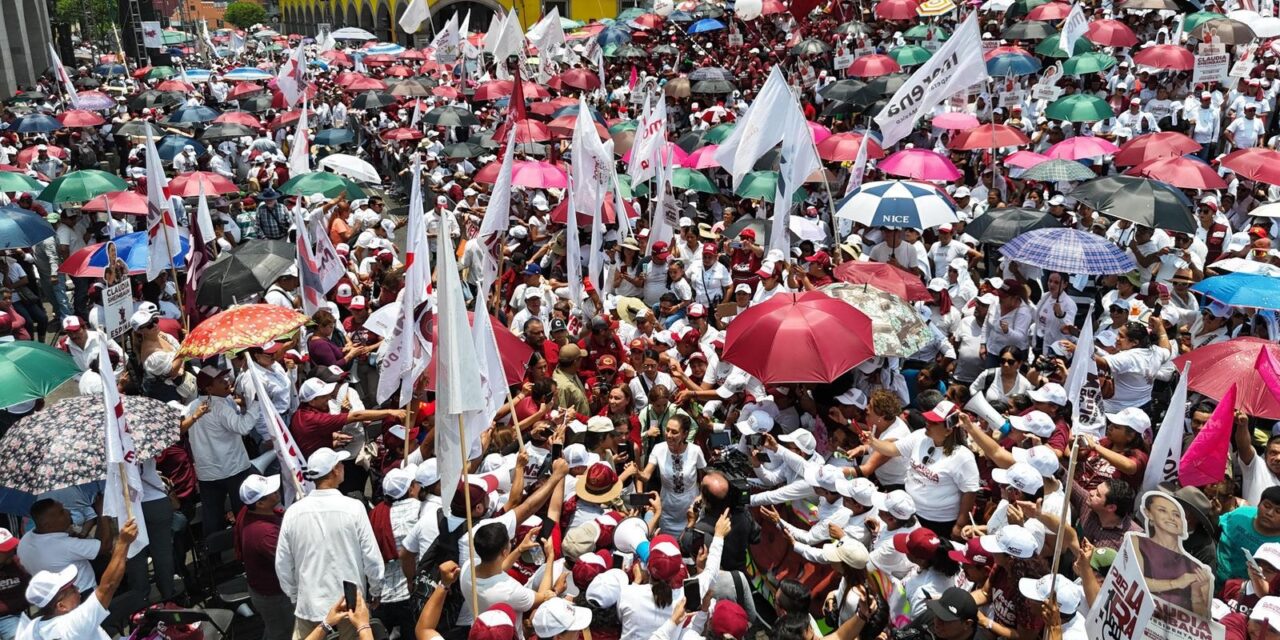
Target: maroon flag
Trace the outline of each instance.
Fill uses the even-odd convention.
[[[184,288],[183,307],[189,323],[193,327],[216,309],[198,305],[196,301],[199,286],[203,278],[203,274],[215,257],[213,244],[217,240],[208,232],[213,229],[206,195],[201,184],[196,215],[189,217],[190,248],[186,261],[188,268]]]

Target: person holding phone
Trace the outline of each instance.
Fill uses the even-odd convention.
[[[640,474],[641,479],[646,483],[650,482],[656,473],[661,481],[660,493],[663,509],[659,515],[659,524],[661,532],[678,537],[687,526],[687,515],[698,494],[698,480],[707,463],[701,449],[696,447],[691,448],[688,441],[693,422],[686,414],[677,414],[666,421],[663,441],[656,444],[649,455],[647,464]]]

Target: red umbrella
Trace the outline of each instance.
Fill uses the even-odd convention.
[[[1150,159],[1125,171],[1125,175],[1146,177],[1158,180],[1179,188],[1190,189],[1227,189],[1227,184],[1207,163],[1182,156]]]
[[[82,206],[83,211],[122,213],[134,215],[147,215],[148,211],[147,197],[133,190],[128,190],[108,193],[98,196],[89,201]]]
[[[175,79],[170,79],[160,83],[156,86],[156,90],[163,91],[169,91],[187,93],[194,91],[194,86],[188,83]]]
[[[499,320],[490,316],[490,320],[495,329],[493,333],[507,383],[511,385],[520,383],[524,378],[533,350],[521,339],[509,331],[500,330],[501,324]],[[427,390],[434,390],[434,372],[437,370],[434,353],[425,373]],[[428,314],[433,324],[439,321],[436,314]],[[474,323],[474,312],[467,312],[468,320]],[[433,328],[429,335],[435,335]],[[429,332],[423,330],[424,335]]]
[[[383,81],[367,77],[361,76],[353,79],[345,85],[344,91],[352,93],[357,93],[370,90],[383,91],[387,89],[388,85]]]
[[[771,15],[785,12],[787,9],[780,0],[764,0],[761,12],[762,15]]]
[[[999,46],[984,54],[984,61],[989,61],[995,57],[1001,55],[1012,54],[1030,57],[1034,56],[1024,48],[1016,46],[1007,45],[1005,46]]]
[[[336,50],[331,50],[320,53],[320,58],[324,60],[330,65],[348,68],[352,67],[353,63],[350,58],[346,53]]]
[[[1107,46],[1124,47],[1135,46],[1138,40],[1131,28],[1121,21],[1113,19],[1103,19],[1090,22],[1084,36],[1093,43]]]
[[[830,162],[852,162],[856,160],[858,151],[863,139],[863,133],[837,133],[817,144],[818,153],[821,159]],[[884,150],[874,138],[869,138],[867,142],[867,159],[879,159],[885,156]]]
[[[1233,152],[1222,158],[1221,165],[1244,177],[1274,185],[1280,185],[1280,152],[1262,148],[1249,148]]]
[[[801,293],[782,293],[744,311],[729,325],[722,359],[737,366],[766,384],[828,383],[874,356],[871,319],[849,304],[820,292],[810,291]]]
[[[250,113],[241,111],[228,111],[220,114],[212,121],[215,123],[235,123],[258,129],[264,127],[259,118]]]
[[[853,284],[866,284],[909,301],[929,301],[932,297],[929,291],[918,276],[886,263],[854,261],[846,261],[836,268],[834,275],[838,280]]]
[[[517,143],[538,142],[543,142],[551,139],[551,133],[546,124],[527,118],[515,122],[516,132],[515,139]],[[508,124],[504,124],[494,133],[494,139],[501,140],[506,140]]]
[[[66,259],[62,261],[57,271],[73,277],[101,277],[103,273],[103,267],[89,267],[88,263],[90,258],[105,243],[94,243],[86,246],[68,255]]]
[[[1173,45],[1157,45],[1139,50],[1133,57],[1135,64],[1169,70],[1190,71],[1195,67],[1195,56],[1187,49],[1181,46]]]
[[[1152,159],[1175,156],[1180,156],[1200,150],[1200,144],[1184,134],[1176,132],[1158,132],[1139,136],[1122,145],[1113,160],[1116,166],[1133,166]]]
[[[882,0],[876,4],[874,11],[875,15],[886,20],[901,20],[905,21],[916,20],[918,16],[917,9],[920,3],[915,0]]]
[[[368,66],[377,66],[390,65],[395,62],[395,57],[387,54],[376,54],[372,55],[364,56],[364,63]]]
[[[172,194],[184,197],[198,197],[202,187],[205,195],[236,193],[240,190],[232,181],[225,177],[216,173],[203,171],[196,171],[176,176],[169,184],[169,189]]]
[[[265,87],[256,83],[250,82],[238,82],[231,90],[228,94],[228,100],[237,100],[241,98],[253,95],[265,91]]]
[[[1259,338],[1241,337],[1227,341],[1214,343],[1194,350],[1173,360],[1174,365],[1180,372],[1186,363],[1191,363],[1188,384],[1189,390],[1220,400],[1233,384],[1237,385],[1237,408],[1249,415],[1274,420],[1280,419],[1280,401],[1269,389],[1257,371],[1255,365],[1261,348],[1270,350],[1273,357],[1280,356],[1280,346]]]
[[[1055,21],[1065,19],[1071,10],[1071,5],[1063,2],[1054,1],[1046,4],[1035,7],[1028,12],[1026,19],[1040,21]]]
[[[417,69],[419,75],[426,75],[431,74],[433,75],[439,71],[440,67],[434,60],[428,60]]]
[[[556,111],[567,106],[578,105],[578,100],[566,97],[559,97],[548,101],[536,102],[529,106],[529,111],[536,115],[545,116],[550,116]]]
[[[268,127],[273,130],[286,126],[295,122],[300,118],[302,112],[301,109],[292,109],[279,115],[269,123]]]
[[[434,87],[430,90],[433,96],[454,100],[458,99],[462,94],[455,88],[451,86],[443,85],[441,86]]]
[[[955,150],[976,150],[1022,146],[1029,144],[1030,140],[1023,131],[1003,124],[986,124],[958,134],[952,138],[949,148]]]
[[[848,75],[858,77],[869,78],[887,75],[901,71],[901,66],[892,58],[883,54],[871,54],[856,58],[847,70]]]
[[[408,77],[414,75],[414,71],[408,67],[401,65],[393,65],[385,70],[384,75],[394,77]]]
[[[555,136],[563,138],[567,138],[572,137],[578,116],[575,114],[569,114],[554,119],[547,124],[549,131]],[[608,129],[603,126],[598,122],[593,122],[596,130],[602,140],[610,139]]]
[[[584,68],[574,68],[556,76],[562,85],[571,87],[587,91],[591,91],[600,87],[600,80],[597,74]]]
[[[141,67],[137,69],[131,74],[134,79],[139,79],[147,75],[152,69],[152,65],[146,65],[148,66]]]
[[[399,57],[402,60],[424,60],[428,59],[426,53],[415,49],[408,49],[401,53]]]
[[[424,133],[416,129],[401,127],[385,131],[382,135],[383,140],[390,140],[399,141],[423,139]]]
[[[38,153],[37,149],[38,145],[33,145],[19,151],[16,159],[19,165],[25,166],[31,163],[36,158]],[[67,149],[56,145],[48,144],[47,148],[49,155],[64,160],[68,159],[69,153]]]
[[[616,223],[616,212],[613,194],[608,194],[605,198],[601,217],[604,224],[612,225]],[[568,197],[559,203],[551,212],[551,221],[560,224],[565,224],[567,220]],[[577,211],[578,225],[583,226],[592,224],[592,214],[584,211]],[[632,202],[624,199],[623,201],[626,212],[629,219],[637,219],[639,215]]]
[[[651,13],[647,13],[636,17],[632,20],[638,27],[649,30],[656,29],[660,29],[664,21],[662,17],[656,14]]]
[[[82,110],[70,110],[59,115],[55,118],[66,127],[72,128],[97,126],[102,124],[106,121],[100,115],[93,112]]]
[[[548,162],[540,161],[515,161],[512,168],[513,178],[513,185],[534,188],[565,188],[567,184],[567,174],[564,168]],[[501,161],[494,161],[479,170],[474,176],[473,181],[492,185],[496,182],[501,166]]]

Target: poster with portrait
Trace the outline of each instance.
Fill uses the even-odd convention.
[[[115,242],[106,242],[107,266],[104,270],[103,278],[106,285],[102,294],[103,318],[103,328],[113,340],[126,333],[129,329],[128,320],[134,309],[127,264],[118,256]]]
[[[1186,515],[1181,505],[1169,494],[1157,490],[1143,494],[1139,505],[1147,525],[1145,533],[1131,532],[1127,534],[1086,620],[1088,637],[1100,640],[1224,640],[1225,627],[1211,618],[1213,574],[1209,567],[1186,552],[1183,545],[1188,533]]]

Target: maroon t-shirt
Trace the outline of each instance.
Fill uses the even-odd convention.
[[[332,435],[337,432],[349,422],[347,411],[334,414],[316,409],[307,404],[301,404],[290,420],[290,430],[304,456],[308,457],[315,451],[323,447],[333,447]]]
[[[270,515],[262,515],[249,512],[247,507],[242,507],[234,528],[236,551],[245,568],[247,583],[252,591],[261,595],[279,595],[283,593],[279,583],[275,568],[275,557],[283,514],[278,512]]]
[[[992,574],[990,581],[991,618],[997,623],[1012,629],[1033,629],[1036,637],[1040,636],[1045,622],[1039,612],[1039,607],[1023,596],[1019,589],[1019,580],[1024,577],[1037,578],[1049,572],[1049,565],[1038,557],[1024,560],[1014,559],[1010,564],[1010,569],[997,567]]]
[[[28,605],[25,595],[25,590],[31,578],[24,569],[20,566],[15,558],[8,563],[0,567],[0,617],[15,615],[27,611]]]

